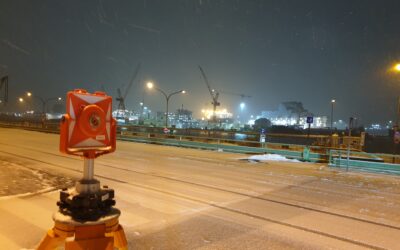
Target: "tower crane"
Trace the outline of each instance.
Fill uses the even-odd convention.
[[[228,92],[224,91],[220,91],[221,94],[225,94],[229,95],[240,96],[242,99],[247,98],[251,98],[252,96],[241,93]]]
[[[138,73],[140,69],[140,63],[139,63],[123,95],[120,88],[117,88],[117,93],[118,95],[116,99],[118,102],[118,107],[117,116],[121,117],[122,116],[127,120],[125,113],[126,108],[125,103],[126,98],[133,83],[137,77]]]
[[[216,110],[217,106],[220,106],[220,102],[218,102],[219,94],[219,92],[213,89],[212,89],[204,72],[200,65],[199,67],[200,71],[205,82],[209,91],[210,95],[212,99],[211,105],[212,103],[213,107],[213,113],[212,118],[213,122],[216,122]]]

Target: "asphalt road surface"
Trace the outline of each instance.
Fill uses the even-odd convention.
[[[247,155],[127,142],[117,142],[117,152],[98,158],[95,163],[95,176],[103,184],[115,189],[117,206],[122,212],[120,222],[126,233],[130,249],[400,249],[400,177],[375,174],[353,173],[331,169],[322,164],[283,162],[263,162],[257,163],[246,161]],[[52,225],[52,215],[57,209],[58,192],[60,188],[69,186],[82,175],[83,162],[80,158],[62,155],[58,151],[58,135],[0,128],[0,249],[34,248]]]

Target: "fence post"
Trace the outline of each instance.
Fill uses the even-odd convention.
[[[308,146],[307,146],[303,148],[302,159],[305,161],[310,161],[310,150]]]

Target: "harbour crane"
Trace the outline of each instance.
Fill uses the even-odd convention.
[[[211,105],[212,103],[213,107],[213,111],[212,118],[213,122],[216,122],[216,110],[217,106],[220,106],[220,102],[218,100],[219,96],[219,92],[211,88],[211,87],[205,74],[203,69],[199,66],[200,71],[205,82],[209,91],[210,95],[212,99]]]
[[[127,118],[125,114],[126,108],[125,101],[130,89],[138,74],[140,69],[141,64],[139,63],[123,95],[120,88],[117,88],[117,93],[118,95],[116,99],[118,102],[118,107],[117,116],[119,117],[123,116],[127,121]]]

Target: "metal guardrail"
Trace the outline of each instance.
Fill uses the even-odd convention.
[[[400,164],[394,164],[382,161],[386,158],[393,158],[395,162],[400,161],[400,155],[374,154],[354,151],[350,151],[349,160],[347,160],[347,151],[319,147],[317,146],[309,146],[295,144],[267,143],[261,143],[253,141],[238,140],[218,138],[164,134],[138,132],[120,131],[117,136],[118,140],[165,145],[192,148],[210,150],[226,151],[227,152],[251,154],[264,154],[268,153],[275,154],[279,154],[288,158],[311,162],[328,162],[329,166],[349,170],[364,171],[400,175]],[[60,133],[56,124],[49,124],[43,128],[40,126],[29,126],[25,123],[13,124],[0,123],[1,127],[15,128],[48,133]]]
[[[253,141],[237,140],[205,137],[174,135],[166,134],[146,133],[121,131],[117,138],[121,140],[134,141],[148,143],[168,145],[187,147],[194,148],[232,152],[254,154],[267,153],[280,154],[289,158],[315,162],[328,162],[328,154],[324,153],[312,152],[309,153],[307,158],[303,158],[303,151],[307,146],[295,144],[266,143],[262,143]],[[324,151],[321,147],[313,146],[310,149]]]
[[[329,157],[329,166],[334,167],[348,171],[361,171],[377,173],[382,173],[396,175],[400,175],[400,164],[396,164],[384,162],[382,158],[378,156],[383,154],[371,154],[363,152],[352,153],[348,155],[347,151],[343,150],[330,150]],[[366,158],[371,156],[375,158]]]
[[[32,131],[48,133],[59,134],[59,130],[58,126],[43,126],[35,124],[34,125],[26,123],[8,123],[0,122],[0,127],[11,128],[17,128]]]

